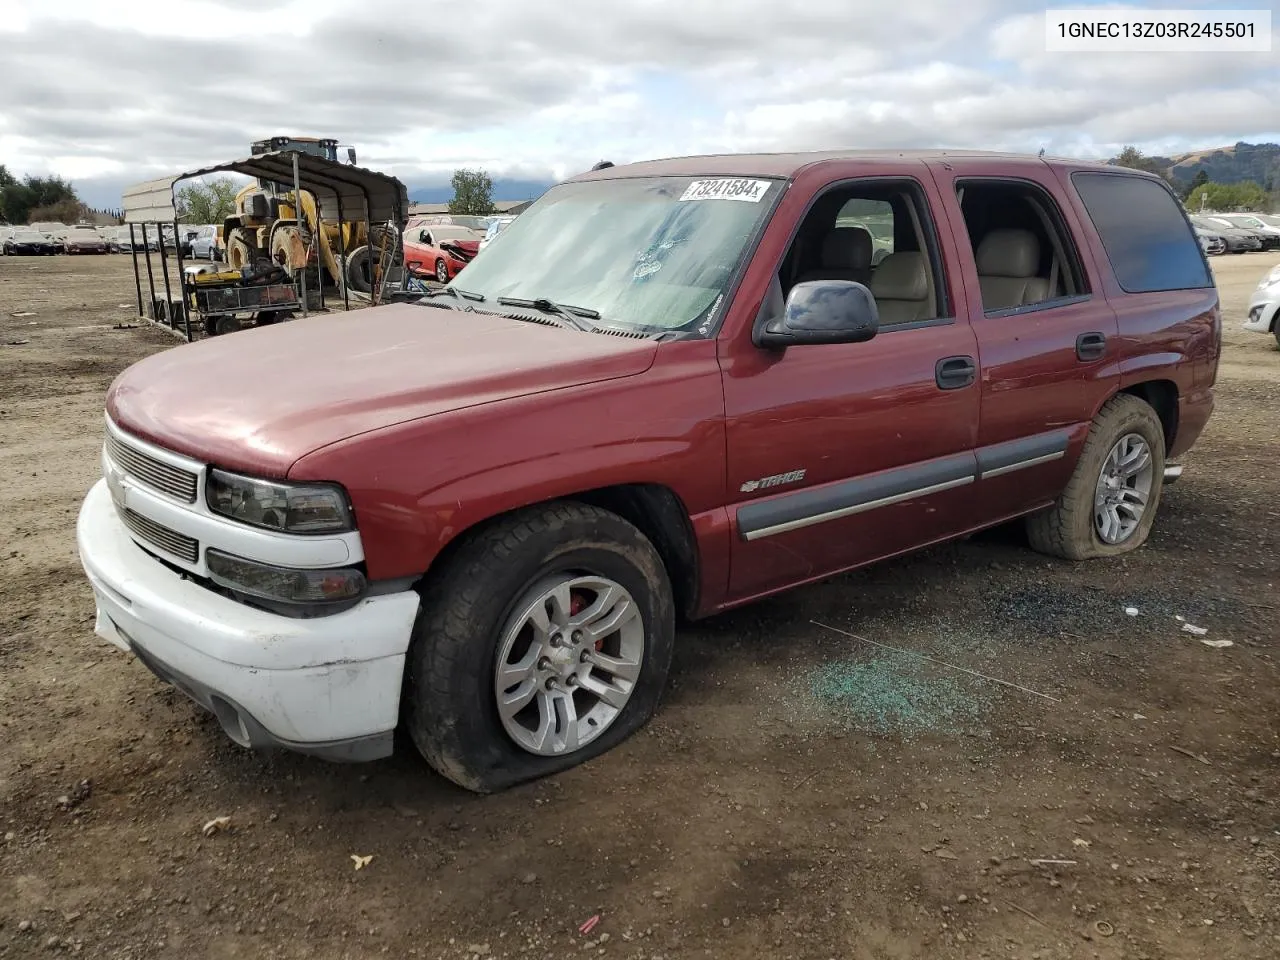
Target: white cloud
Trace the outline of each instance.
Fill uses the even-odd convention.
[[[133,181],[241,156],[252,140],[277,133],[332,136],[358,147],[362,164],[390,170],[411,184],[444,181],[456,165],[483,166],[496,175],[538,179],[568,175],[604,157],[617,161],[694,152],[869,146],[967,146],[1108,156],[1126,142],[1158,152],[1280,137],[1280,118],[1265,91],[1280,87],[1274,55],[1153,54],[1077,56],[1045,53],[1042,14],[1029,0],[907,0],[875,5],[823,0],[788,6],[769,0],[653,0],[628,4],[560,0],[554,7],[515,0],[475,0],[455,11],[401,0],[174,0],[0,1],[0,161],[20,172],[58,172],[101,194]]]

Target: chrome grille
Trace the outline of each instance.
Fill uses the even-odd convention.
[[[194,503],[196,499],[198,478],[196,474],[163,462],[118,440],[114,434],[107,433],[107,446],[109,455],[126,473],[144,483],[168,495],[188,503]]]
[[[197,562],[199,553],[199,543],[195,539],[173,530],[125,507],[121,512],[122,519],[128,528],[141,539],[170,554],[193,564]]]

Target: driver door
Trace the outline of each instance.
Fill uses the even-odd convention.
[[[795,234],[788,247],[762,242],[758,258],[771,248],[788,251],[768,267],[774,273],[757,322],[781,311],[787,288],[803,279],[845,279],[866,274],[882,320],[877,336],[864,343],[796,346],[780,351],[757,348],[747,327],[722,331],[719,346],[727,418],[728,492],[733,533],[729,594],[731,603],[818,578],[956,534],[969,526],[964,488],[974,481],[979,398],[976,342],[962,307],[966,302],[957,271],[942,267],[955,262],[954,241],[924,167],[904,177],[900,165],[884,176],[832,183],[820,190],[801,219],[786,223],[781,210],[769,228]],[[832,230],[869,227],[873,219],[883,242],[827,242]],[[856,259],[844,263],[825,261],[823,251],[843,250]]]

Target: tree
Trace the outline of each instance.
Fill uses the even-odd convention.
[[[1168,169],[1157,160],[1147,157],[1134,146],[1128,145],[1123,148],[1119,155],[1108,161],[1109,164],[1156,174],[1169,182],[1170,178]]]
[[[235,212],[235,197],[238,191],[234,182],[228,177],[219,177],[205,182],[194,181],[183,186],[177,193],[176,202],[178,217],[183,223],[220,225]]]
[[[1182,200],[1187,201],[1195,190],[1209,182],[1209,175],[1205,169],[1201,167],[1182,192]]]
[[[71,184],[57,176],[43,177],[26,176],[20,184],[5,170],[4,178],[0,178],[0,215],[10,223],[21,224],[31,222],[33,211],[60,206],[65,203],[74,204],[75,213],[71,222],[79,218],[81,209],[78,198]]]
[[[58,205],[68,201],[78,204],[79,200],[72,185],[57,175],[46,177],[25,177],[24,182],[32,208],[47,207]]]
[[[1195,212],[1201,209],[1229,212],[1240,210],[1262,210],[1267,207],[1269,198],[1261,186],[1255,181],[1227,184],[1217,183],[1210,181],[1197,186],[1188,196],[1186,206],[1189,211]]]
[[[450,214],[482,215],[494,213],[492,198],[492,180],[485,170],[458,169],[453,173],[452,182],[454,197],[449,201],[448,208]]]
[[[68,224],[73,224],[83,219],[88,219],[91,211],[76,198],[62,200],[50,205],[33,207],[28,211],[27,218],[29,223],[42,222],[58,222]]]
[[[20,185],[16,179],[7,169],[6,165],[0,164],[0,222],[14,222],[9,214],[9,208],[11,204],[10,193],[16,189],[20,189]]]

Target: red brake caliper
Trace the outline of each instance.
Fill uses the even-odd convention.
[[[582,591],[571,591],[571,596],[570,615],[575,616],[588,606],[588,598]],[[597,651],[603,648],[603,638],[595,642],[595,648]]]

